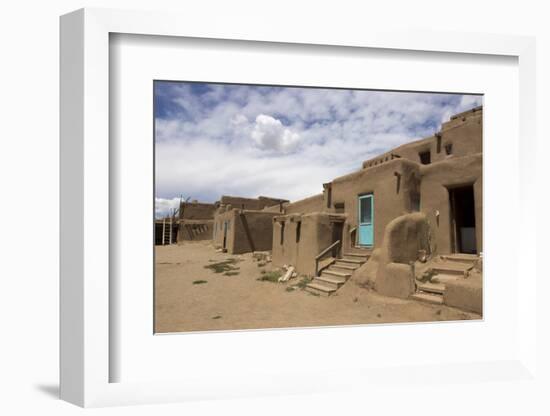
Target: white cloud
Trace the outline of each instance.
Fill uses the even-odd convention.
[[[296,200],[321,192],[323,183],[360,168],[361,162],[401,144],[433,134],[451,115],[481,104],[482,97],[445,94],[437,94],[336,90],[300,88],[280,88],[237,86],[217,86],[205,94],[192,93],[189,88],[173,89],[173,107],[167,116],[156,118],[156,176],[157,196],[169,200],[179,194],[206,202],[213,202],[223,194],[230,194],[254,197],[266,195]]]
[[[285,153],[294,150],[299,143],[300,137],[298,133],[294,132],[289,129],[284,127],[280,120],[264,114],[261,114],[256,117],[254,128],[251,134],[252,138],[260,149],[276,151]]]
[[[155,218],[162,218],[167,216],[172,215],[173,211],[179,208],[180,201],[179,197],[175,197],[171,199],[160,198],[156,197],[155,200]]]

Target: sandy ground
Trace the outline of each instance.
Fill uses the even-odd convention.
[[[359,286],[351,279],[335,294],[329,297],[319,297],[302,290],[287,291],[288,287],[297,284],[300,278],[291,279],[288,283],[275,283],[256,280],[262,275],[261,270],[272,271],[271,262],[261,268],[251,254],[233,255],[217,252],[210,242],[190,242],[182,245],[156,246],[155,303],[155,332],[173,332],[246,329],[358,324],[480,319],[479,315],[444,306],[426,304],[421,302],[384,297],[371,290]],[[203,267],[230,258],[239,259],[236,265],[238,274],[228,276]]]

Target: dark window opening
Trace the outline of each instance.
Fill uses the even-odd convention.
[[[345,203],[341,202],[342,203],[336,203],[334,204],[335,210],[338,213],[344,213],[345,211]]]
[[[425,165],[430,164],[431,162],[431,155],[430,151],[425,151],[427,152],[423,152],[419,153],[420,162]]]
[[[328,186],[327,189],[327,208],[330,208],[332,204],[331,201],[332,195],[332,191],[331,186]]]
[[[412,192],[411,195],[411,211],[414,212],[419,212],[420,210],[420,193],[418,192]]]
[[[281,246],[284,242],[284,236],[285,226],[285,222],[282,222],[281,225],[280,240],[280,244]]]
[[[445,149],[446,155],[451,155],[453,150],[453,146],[452,143],[449,143],[445,145]]]
[[[476,233],[475,208],[475,203],[473,185],[462,187],[449,189],[449,194],[451,210],[451,230],[453,251],[460,253],[477,254]]]
[[[296,243],[298,243],[300,242],[301,232],[301,222],[297,222],[296,231]]]

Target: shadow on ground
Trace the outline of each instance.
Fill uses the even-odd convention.
[[[57,384],[38,384],[40,385],[35,385],[36,390],[37,390],[50,397],[50,398],[59,399],[59,385]]]

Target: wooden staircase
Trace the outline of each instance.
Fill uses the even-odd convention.
[[[329,266],[321,271],[321,273],[317,276],[306,286],[306,290],[312,293],[323,296],[329,296],[336,292],[340,287],[346,283],[353,274],[353,272],[368,260],[370,256],[370,253],[345,253],[342,258],[338,258]]]
[[[444,255],[440,256],[441,262],[434,263],[434,266],[430,268],[434,274],[428,282],[417,282],[417,291],[410,297],[413,299],[433,304],[440,305],[444,303],[445,285],[447,282],[466,278],[468,271],[470,271],[479,257],[477,255],[461,254],[453,254],[449,255]]]

